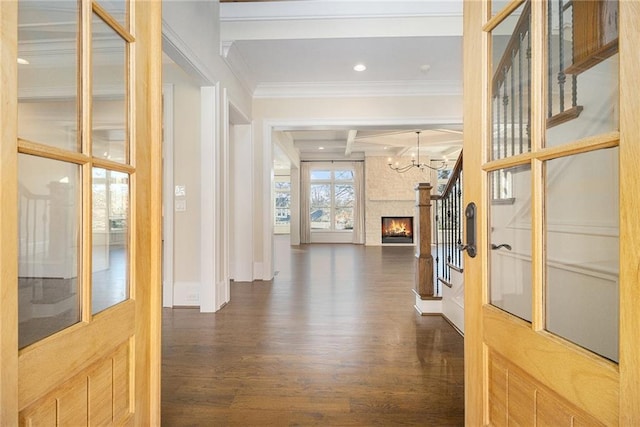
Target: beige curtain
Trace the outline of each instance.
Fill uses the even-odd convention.
[[[302,162],[300,164],[300,244],[310,243],[310,230],[311,226],[310,221],[310,163]]]
[[[364,216],[365,208],[365,202],[364,189],[365,185],[364,176],[364,162],[353,162],[352,164],[354,172],[354,191],[355,195],[354,206],[354,217],[353,240],[353,244],[365,244],[365,214]]]

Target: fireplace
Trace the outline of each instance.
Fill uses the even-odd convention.
[[[398,244],[402,243],[405,244],[409,243],[409,244],[413,243],[413,217],[382,217],[381,220],[382,244]]]

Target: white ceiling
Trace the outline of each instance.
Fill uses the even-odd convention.
[[[361,0],[299,0],[291,1],[220,3],[221,37],[227,61],[255,97],[304,94],[348,93],[383,91],[387,95],[414,93],[461,93],[462,67],[462,0],[365,1]],[[421,155],[439,158],[455,156],[462,145],[461,123],[432,123],[429,117],[422,121],[431,125],[406,123],[401,126],[361,126],[318,129],[310,126],[298,126],[278,130],[291,137],[302,158],[337,158],[373,155],[410,155],[415,152],[417,139],[415,131],[421,130]],[[352,67],[357,63],[366,63],[367,71],[357,73]],[[287,158],[278,151],[277,162],[287,164]]]

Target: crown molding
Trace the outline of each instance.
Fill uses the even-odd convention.
[[[220,3],[220,22],[276,20],[297,20],[353,18],[357,19],[370,18],[392,18],[415,17],[462,16],[462,2],[447,0],[401,0],[391,1],[375,0],[371,1],[343,0],[304,0],[300,1],[274,2],[254,2],[246,3],[240,2]]]
[[[165,53],[184,70],[189,70],[189,73],[193,75],[204,85],[211,85],[215,84],[216,80],[208,71],[206,66],[191,48],[169,24],[163,19],[162,22],[162,48]]]
[[[296,83],[266,83],[258,84],[253,94],[254,98],[317,98],[340,97],[374,97],[415,96],[431,96],[435,95],[456,96],[462,96],[462,85],[460,81],[452,80],[448,81],[432,81],[428,82],[422,81],[366,82]]]

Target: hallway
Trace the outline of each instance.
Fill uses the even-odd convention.
[[[402,425],[445,426],[463,425],[464,412],[463,361],[463,338],[440,316],[419,316],[413,307],[413,247],[375,247],[323,244],[289,247],[288,236],[275,236],[276,274],[274,282],[231,283],[231,303],[216,314],[202,314],[196,309],[163,309],[162,421],[164,426],[261,426],[265,425],[380,426]]]

